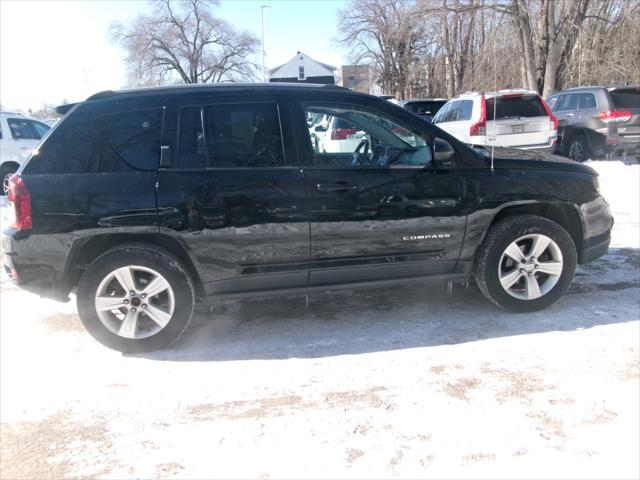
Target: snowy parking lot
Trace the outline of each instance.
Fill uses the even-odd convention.
[[[455,287],[451,296],[440,283],[310,296],[310,306],[300,297],[228,302],[198,313],[182,340],[165,351],[127,356],[105,349],[84,332],[72,303],[60,304],[30,295],[2,279],[0,322],[1,427],[0,478],[304,478],[422,477],[461,478],[639,478],[640,472],[640,165],[601,161],[590,164],[600,172],[602,192],[611,204],[616,221],[610,254],[580,268],[569,294],[546,311],[523,315],[506,314],[487,301],[475,287]]]

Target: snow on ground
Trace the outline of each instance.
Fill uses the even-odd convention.
[[[611,253],[579,269],[573,287],[565,298],[546,311],[517,316],[497,310],[474,288],[456,288],[451,296],[438,284],[312,296],[308,309],[301,298],[228,302],[198,315],[182,340],[170,350],[126,357],[101,347],[83,331],[72,304],[58,304],[31,296],[3,280],[0,310],[0,477],[5,478],[177,478],[428,477],[457,478],[638,478],[640,474],[640,212],[640,166],[614,162],[590,162],[601,175],[601,187],[616,217]]]

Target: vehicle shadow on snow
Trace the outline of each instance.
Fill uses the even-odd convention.
[[[544,311],[527,314],[514,314],[502,311],[486,300],[477,288],[454,286],[453,294],[447,294],[445,284],[429,283],[390,288],[310,295],[310,305],[306,308],[304,297],[295,297],[227,302],[195,315],[190,326],[181,339],[168,349],[135,356],[164,361],[221,361],[259,359],[312,358],[454,344],[499,337],[557,331],[570,331],[602,325],[638,320],[640,305],[640,250],[631,248],[612,249],[605,257],[579,268],[573,285],[567,295],[556,304]]]

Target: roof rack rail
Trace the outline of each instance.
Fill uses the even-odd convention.
[[[87,100],[95,100],[99,99],[108,98],[116,94],[113,90],[106,90],[94,94],[88,97]]]

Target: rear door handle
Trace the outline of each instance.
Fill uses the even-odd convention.
[[[350,185],[346,183],[342,183],[338,182],[333,184],[317,184],[316,188],[319,191],[350,191],[357,190],[358,187],[354,185]]]
[[[575,115],[572,113],[567,113],[569,114],[565,114],[565,117],[572,117]]]

